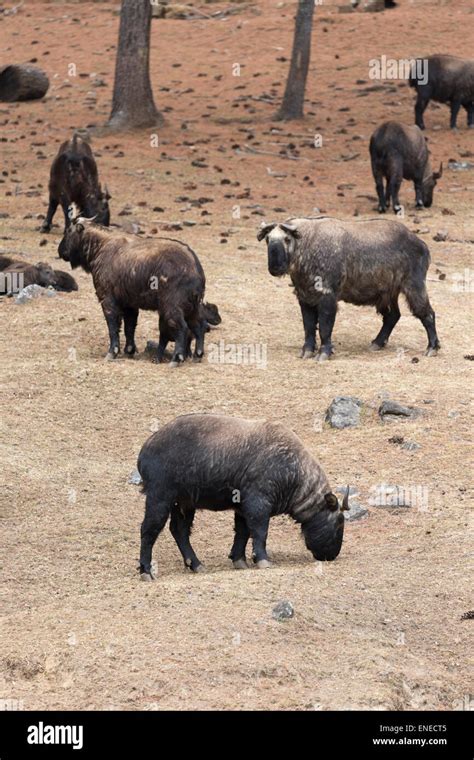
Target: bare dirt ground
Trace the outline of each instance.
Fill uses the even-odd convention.
[[[196,249],[207,272],[207,298],[219,305],[224,322],[207,341],[267,346],[267,368],[204,363],[175,369],[151,363],[142,351],[148,338],[157,338],[156,315],[142,313],[138,327],[139,357],[106,364],[107,330],[88,275],[78,272],[79,291],[20,306],[2,298],[2,471],[3,627],[0,677],[2,698],[23,700],[25,709],[461,709],[469,704],[468,635],[473,623],[460,617],[472,607],[468,592],[470,453],[470,378],[474,171],[445,169],[432,209],[415,213],[413,187],[402,185],[408,228],[418,231],[433,252],[428,285],[443,348],[436,358],[425,358],[426,333],[406,308],[385,352],[370,354],[367,348],[380,326],[374,310],[342,305],[336,322],[334,359],[323,366],[297,358],[304,338],[298,306],[287,281],[268,276],[265,247],[254,238],[259,222],[319,210],[342,217],[374,217],[376,206],[367,143],[375,125],[389,117],[412,123],[413,93],[405,83],[369,80],[369,60],[383,54],[396,58],[439,52],[472,55],[474,16],[469,2],[413,3],[380,14],[340,13],[329,3],[316,8],[306,120],[282,125],[271,120],[283,90],[291,47],[294,4],[264,1],[224,20],[157,20],[153,22],[152,75],[156,102],[167,120],[152,148],[152,132],[133,135],[92,135],[101,175],[110,185],[113,222],[138,225],[146,234],[167,233],[170,223],[196,222],[172,232]],[[355,484],[369,516],[347,525],[342,552],[335,563],[313,563],[295,525],[283,517],[272,521],[269,542],[275,564],[270,571],[233,571],[227,556],[232,540],[232,514],[199,513],[192,542],[209,572],[195,576],[184,573],[179,553],[166,528],[154,549],[160,575],[154,584],[140,584],[136,569],[144,497],[127,481],[140,447],[151,431],[180,413],[203,411],[278,419],[296,431],[322,463],[333,485]],[[5,61],[38,60],[53,82],[45,102],[0,105],[2,151],[0,248],[34,262],[42,259],[66,270],[56,258],[63,218],[48,236],[40,235],[38,214],[46,211],[49,164],[59,145],[75,128],[105,123],[110,109],[118,19],[115,4],[26,2],[18,13],[0,21]],[[474,137],[460,113],[458,132],[448,131],[448,108],[430,105],[425,120],[434,161],[473,161]],[[331,399],[349,393],[367,403],[360,428],[337,432],[321,422]],[[369,506],[370,496],[381,482],[426,490],[428,502],[411,508],[386,509]],[[376,408],[385,396],[424,409],[418,420],[383,424]],[[294,604],[295,618],[283,623],[272,620],[272,607],[283,598]],[[410,452],[388,441],[397,434],[422,446]],[[444,243],[432,240],[439,230],[449,233]],[[105,87],[92,87],[93,78],[104,79]],[[314,135],[322,136],[322,147],[314,148]],[[131,216],[117,215],[129,203]]]

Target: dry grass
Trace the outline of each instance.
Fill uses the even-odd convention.
[[[367,60],[382,53],[402,58],[425,49],[425,6],[400,8],[388,14],[341,15],[317,9],[316,29],[308,109],[317,115],[270,135],[272,106],[249,99],[253,109],[231,108],[243,94],[259,96],[285,77],[287,63],[275,60],[288,52],[293,8],[287,3],[276,19],[272,3],[263,2],[261,16],[245,13],[226,22],[159,21],[154,28],[152,71],[157,104],[170,107],[157,151],[150,148],[149,135],[95,137],[100,169],[113,194],[112,217],[128,202],[145,232],[159,227],[159,219],[197,221],[196,226],[176,234],[197,249],[207,273],[209,300],[219,303],[224,322],[207,340],[267,345],[267,369],[204,363],[174,370],[151,364],[144,355],[105,364],[106,327],[87,275],[78,273],[80,292],[18,306],[4,298],[0,304],[2,324],[2,489],[5,613],[0,676],[2,696],[24,700],[25,708],[159,709],[163,708],[346,709],[353,708],[454,709],[470,690],[466,667],[470,622],[459,619],[470,606],[467,581],[470,406],[470,294],[453,290],[454,276],[472,266],[474,173],[446,171],[432,209],[413,216],[413,191],[405,184],[401,194],[408,207],[407,226],[421,231],[432,252],[429,287],[443,349],[437,358],[423,358],[426,339],[422,326],[405,311],[385,353],[367,353],[380,324],[373,310],[341,306],[335,329],[336,358],[323,366],[297,359],[303,335],[297,305],[287,280],[275,281],[266,272],[265,249],[254,240],[259,217],[250,206],[261,203],[267,218],[311,212],[313,205],[339,216],[374,215],[374,190],[367,158],[368,137],[376,124],[387,117],[411,120],[412,94],[407,87],[357,98],[356,79],[367,77]],[[428,510],[371,508],[368,519],[348,525],[342,553],[335,563],[314,565],[293,524],[280,517],[272,523],[269,542],[276,565],[271,571],[232,571],[226,558],[232,539],[232,515],[198,514],[193,542],[209,573],[193,577],[183,573],[180,556],[166,529],[155,547],[160,577],[154,585],[139,584],[136,571],[143,504],[138,489],[126,483],[141,444],[156,426],[190,410],[278,418],[299,433],[324,466],[332,484],[356,484],[366,505],[373,487],[382,482],[429,488]],[[99,72],[108,88],[97,88],[98,108],[89,111],[84,103],[90,80],[77,77],[72,88],[52,90],[46,103],[0,107],[0,120],[5,122],[3,207],[11,216],[1,220],[1,247],[23,254],[28,261],[55,261],[59,228],[39,248],[38,220],[24,216],[45,210],[49,160],[72,127],[106,120],[110,101],[117,19],[106,5],[59,6],[38,4],[1,23],[18,61],[37,56],[58,85],[67,77],[67,63],[75,61],[79,72]],[[460,2],[447,9],[430,6],[430,49],[468,55],[468,5]],[[463,123],[456,134],[448,133],[448,109],[430,108],[426,121],[434,159],[456,158],[474,145]],[[339,433],[319,423],[332,397],[346,394],[358,396],[368,404],[361,427]],[[374,411],[384,395],[424,409],[417,420],[383,425]],[[300,147],[302,161],[278,158],[279,144],[311,142],[314,131],[323,134],[323,149]],[[144,314],[137,329],[139,349],[158,332],[155,315]],[[295,606],[295,618],[283,624],[271,619],[272,606],[285,598]],[[177,197],[212,197],[206,217]],[[277,156],[237,153],[230,146],[256,144]],[[396,434],[422,446],[410,453],[387,441]],[[183,57],[174,46],[177,35],[186,34],[193,57]],[[435,243],[431,238],[440,228],[460,242]],[[243,64],[240,80],[230,74],[235,60]],[[250,187],[249,199],[225,198]],[[208,170],[191,166],[195,158],[204,158]],[[231,217],[234,204],[241,204],[241,219]],[[265,167],[289,175],[278,181]],[[340,155],[357,152],[361,155],[346,163]],[[220,232],[227,232],[228,244],[219,244]],[[220,185],[224,177],[241,186]]]

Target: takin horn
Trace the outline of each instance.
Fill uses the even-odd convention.
[[[342,504],[341,510],[343,511],[347,511],[350,509],[349,504],[349,500],[350,486],[347,486],[343,499]]]

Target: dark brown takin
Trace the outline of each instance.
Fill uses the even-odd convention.
[[[380,350],[385,346],[393,329],[400,318],[398,299],[400,294],[404,295],[414,316],[420,319],[428,335],[427,355],[435,354],[440,346],[436,331],[434,311],[431,307],[426,288],[426,276],[430,261],[428,246],[401,223],[387,220],[345,221],[329,217],[294,218],[282,223],[263,223],[257,235],[258,240],[267,240],[268,270],[272,276],[290,275],[302,313],[305,335],[301,356],[307,358],[314,356],[316,348],[316,328],[319,322],[321,346],[317,357],[319,361],[327,360],[333,352],[332,336],[338,300],[357,305],[373,305],[382,316],[384,325],[372,343],[372,350]]]
[[[348,508],[348,490],[340,506],[320,465],[293,432],[280,423],[209,414],[191,414],[178,417],[155,433],[143,445],[138,458],[138,467],[146,497],[145,515],[141,528],[140,572],[142,580],[152,580],[152,552],[155,542],[170,516],[170,530],[182,555],[185,566],[198,573],[203,567],[189,541],[196,509],[233,510],[235,515],[235,537],[229,556],[237,570],[247,567],[246,548],[250,537],[253,544],[253,558],[258,568],[270,567],[266,547],[270,517],[286,513],[300,524],[306,546],[316,560],[327,561],[335,560],[341,550],[344,528],[343,510]]]
[[[75,133],[72,138],[62,143],[51,167],[49,186],[49,204],[46,217],[41,228],[41,232],[50,232],[53,217],[59,204],[62,206],[65,219],[65,227],[69,225],[68,209],[71,203],[75,203],[82,214],[86,217],[90,218],[94,217],[98,224],[109,226],[110,219],[109,201],[111,197],[106,186],[102,189],[99,181],[97,165],[90,145]]]
[[[437,182],[442,177],[442,163],[438,172],[433,172],[426,140],[420,129],[416,125],[406,126],[394,121],[382,123],[372,134],[369,147],[371,159],[372,172],[374,177],[379,203],[378,209],[380,213],[384,213],[392,201],[394,213],[400,213],[402,209],[399,199],[400,187],[403,179],[410,180],[414,183],[416,202],[416,208],[431,207],[433,200],[433,192]],[[384,190],[384,177],[386,181],[386,187]]]
[[[425,59],[418,59],[413,62],[409,79],[409,85],[417,90],[417,98],[415,106],[415,123],[421,129],[425,128],[423,116],[430,100],[450,105],[450,125],[452,129],[456,128],[457,118],[461,106],[467,111],[467,126],[474,129],[474,59],[464,59],[450,55],[434,55]]]
[[[91,273],[97,297],[101,305],[108,326],[110,343],[106,359],[115,359],[120,351],[119,332],[123,318],[126,342],[125,354],[131,358],[136,352],[135,331],[140,309],[158,312],[167,333],[173,335],[175,343],[171,366],[176,366],[185,361],[189,330],[196,339],[194,358],[201,361],[204,351],[204,338],[207,325],[201,309],[205,290],[205,278],[203,269],[195,252],[182,242],[173,239],[157,237],[152,240],[144,240],[98,226],[92,221],[76,215],[78,210],[71,206],[70,223],[58,248],[60,257],[70,262],[72,268],[82,267],[86,272]]]

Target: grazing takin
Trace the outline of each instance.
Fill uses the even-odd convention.
[[[339,300],[358,305],[373,305],[382,316],[384,325],[372,343],[372,350],[382,350],[399,319],[398,296],[403,293],[414,316],[420,319],[428,335],[427,355],[436,354],[439,344],[435,324],[435,315],[428,298],[425,280],[430,261],[429,250],[425,243],[399,222],[386,220],[344,221],[329,217],[291,219],[283,223],[263,224],[257,236],[258,240],[267,239],[268,271],[274,276],[290,275],[302,313],[305,335],[301,356],[307,358],[314,356],[316,345],[315,333],[318,322],[321,345],[317,358],[321,361],[329,359],[333,351],[331,338]]]
[[[433,190],[442,175],[442,163],[438,172],[433,172],[430,162],[429,153],[424,136],[417,125],[408,126],[392,121],[381,124],[374,132],[370,141],[370,151],[372,171],[379,201],[379,212],[384,213],[392,201],[394,212],[398,214],[401,210],[401,205],[399,201],[399,191],[403,178],[414,182],[416,204],[416,208],[431,207],[433,199]],[[384,191],[384,177],[386,181],[386,188]]]
[[[235,536],[229,557],[237,570],[247,567],[246,548],[250,536],[253,544],[253,557],[257,568],[269,567],[266,545],[270,517],[287,513],[300,525],[307,548],[317,560],[334,560],[339,554],[343,540],[344,522],[343,510],[348,508],[348,491],[340,507],[337,497],[332,493],[323,470],[296,435],[280,423],[208,414],[190,414],[179,417],[163,427],[146,441],[139,454],[138,467],[146,496],[145,516],[141,528],[140,572],[142,580],[153,580],[151,564],[154,543],[171,515],[170,529],[184,560],[185,567],[197,573],[203,568],[190,543],[190,535],[196,508],[215,511],[233,510],[235,515]]]
[[[201,309],[205,288],[205,276],[197,255],[186,245],[170,238],[157,238],[145,241],[99,227],[90,220],[76,215],[77,209],[71,207],[71,224],[66,230],[58,250],[61,258],[70,262],[72,268],[82,267],[85,271],[92,274],[94,286],[108,326],[110,341],[107,359],[114,360],[120,351],[119,332],[123,317],[126,342],[125,354],[131,358],[137,351],[134,336],[140,309],[157,311],[168,333],[175,337],[175,348],[170,366],[177,366],[185,360],[189,330],[197,340],[193,358],[199,360],[203,357],[206,325]]]
[[[31,265],[26,262],[14,260],[6,256],[0,256],[0,295],[5,295],[17,292],[23,288],[33,284],[39,285],[43,287],[55,286],[56,280],[54,271],[49,264],[41,262],[35,265]]]
[[[50,232],[53,217],[59,204],[61,204],[65,218],[65,227],[69,226],[68,209],[71,203],[75,203],[83,215],[89,218],[94,216],[97,223],[107,227],[110,222],[110,214],[108,201],[111,197],[106,185],[103,192],[99,182],[96,162],[89,144],[84,140],[75,134],[72,139],[65,141],[60,147],[51,167],[49,187],[49,205],[46,217],[41,228],[42,232]]]
[[[461,106],[467,111],[467,126],[474,129],[474,60],[463,59],[449,55],[435,55],[423,60],[414,61],[409,79],[409,85],[417,90],[417,98],[415,106],[415,123],[421,129],[425,128],[423,117],[424,112],[430,100],[450,104],[450,128],[455,129],[458,114]],[[423,63],[427,65],[427,77],[419,74],[424,70]]]

